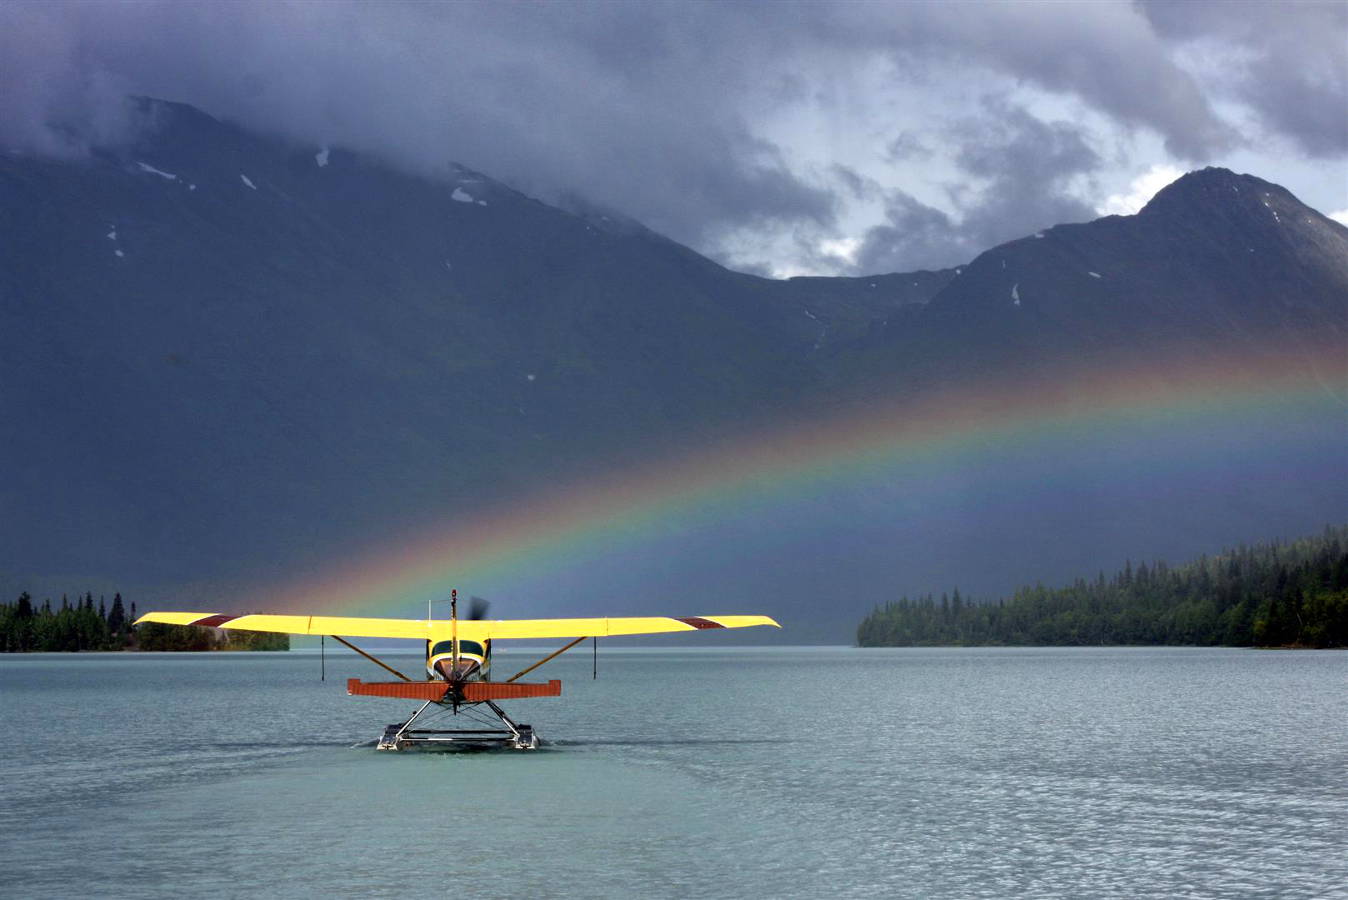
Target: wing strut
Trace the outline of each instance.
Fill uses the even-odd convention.
[[[373,662],[405,682],[410,682],[414,679],[412,679],[373,656],[357,647],[353,644],[338,636],[332,635],[334,639],[344,645]]]
[[[525,675],[529,673],[585,640],[586,636],[582,636],[575,639],[566,645],[506,680],[506,683],[513,682]]]

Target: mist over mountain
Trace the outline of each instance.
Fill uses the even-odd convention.
[[[137,142],[75,161],[0,154],[0,416],[12,427],[0,454],[0,573],[13,582],[82,578],[70,591],[145,585],[146,600],[218,594],[220,585],[265,585],[377,541],[395,540],[465,512],[737,435],[978,379],[1050,378],[1121,360],[1307,356],[1307,367],[1348,348],[1348,230],[1260,178],[1208,168],[1164,188],[1139,215],[1057,227],[993,248],[954,270],[776,281],[731,271],[617,214],[549,206],[464,167],[430,181],[339,148],[301,147],[242,130],[184,105],[143,101],[154,124]],[[779,540],[769,517],[720,531],[672,534],[646,558],[601,562],[625,573],[559,574],[564,598],[520,597],[521,609],[635,613],[671,603],[691,577],[703,591],[691,613],[753,611],[837,624],[839,636],[877,599],[957,584],[977,590],[1066,575],[1177,541],[1176,557],[1243,540],[1314,530],[1348,507],[1343,389],[1330,375],[1324,407],[1259,427],[1223,447],[1210,471],[1192,470],[1212,432],[1184,432],[1187,494],[1149,476],[1145,453],[1090,464],[1070,447],[1052,461],[1001,457],[966,468],[950,495],[893,501],[867,488],[819,500],[808,529]],[[1071,493],[1045,497],[1035,466],[1061,469],[1061,458],[1083,467]],[[845,597],[844,608],[816,605],[828,592]]]

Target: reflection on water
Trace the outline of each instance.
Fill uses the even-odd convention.
[[[359,658],[328,658],[326,683],[305,654],[265,655],[0,657],[0,830],[0,895],[26,896],[286,893],[296,895],[428,893],[467,880],[487,893],[685,896],[1328,896],[1348,882],[1348,654],[1173,649],[804,651],[756,650],[608,652],[600,681],[591,681],[588,658],[550,663],[565,695],[505,705],[515,719],[533,724],[546,743],[539,752],[380,753],[372,748],[383,726],[412,712],[408,701],[346,697],[340,679],[370,675]]]

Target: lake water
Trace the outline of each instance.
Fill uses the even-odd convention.
[[[846,896],[907,897],[1348,897],[1348,653],[1178,649],[914,650],[802,649],[618,650],[601,648],[598,681],[591,680],[589,652],[561,658],[537,674],[563,678],[564,696],[502,704],[548,742],[540,752],[379,753],[372,746],[383,725],[411,712],[410,701],[345,696],[346,676],[382,680],[378,669],[348,653],[327,655],[327,682],[321,684],[316,654],[0,656],[0,896],[479,895],[642,897]],[[503,671],[530,657],[515,651],[497,659]]]

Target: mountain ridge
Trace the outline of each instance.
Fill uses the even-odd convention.
[[[444,181],[405,175],[343,148],[305,148],[250,134],[182,105],[144,102],[159,126],[136,143],[77,162],[0,155],[0,349],[12,375],[0,398],[4,420],[23,424],[24,438],[0,450],[0,502],[14,514],[0,529],[0,571],[105,572],[110,582],[179,584],[280,577],[296,566],[314,568],[375,534],[409,533],[438,516],[601,473],[775,423],[810,420],[839,407],[980,378],[1044,376],[1120,356],[1285,352],[1311,340],[1343,346],[1348,299],[1348,231],[1267,182],[1217,169],[1189,174],[1163,190],[1138,215],[1056,227],[994,247],[957,269],[848,278],[769,279],[732,271],[635,223],[552,207],[466,167],[450,169]]]

